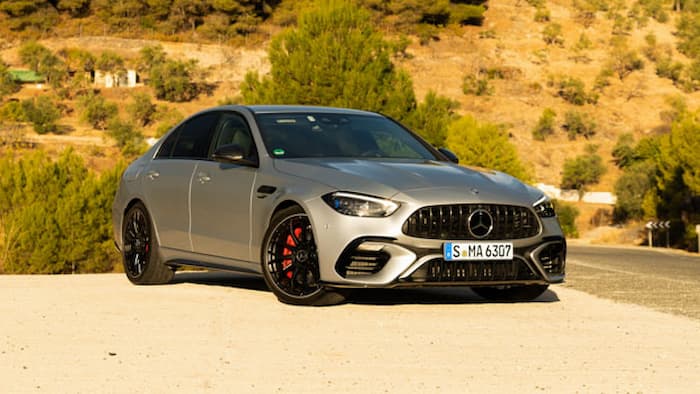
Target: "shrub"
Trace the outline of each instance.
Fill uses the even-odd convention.
[[[101,95],[91,93],[80,97],[78,104],[82,111],[81,114],[82,119],[96,129],[104,130],[108,122],[117,115],[118,109],[116,104],[108,101]]]
[[[22,107],[22,103],[18,101],[8,101],[0,107],[0,120],[6,121],[17,122],[23,122],[27,121],[24,111]]]
[[[576,105],[583,105],[592,100],[591,96],[587,95],[585,91],[585,86],[584,82],[577,78],[571,77],[564,77],[557,82],[557,94],[569,103]]]
[[[519,159],[514,145],[509,141],[507,133],[497,125],[479,122],[471,116],[465,116],[451,124],[448,128],[446,143],[457,155],[463,164],[478,166],[502,171],[522,180],[526,180],[530,178],[529,172]]]
[[[594,90],[601,91],[606,87],[610,85],[609,78],[613,76],[614,72],[610,67],[603,67],[600,71],[596,77],[594,83]]]
[[[564,164],[561,186],[562,189],[574,189],[583,192],[586,186],[592,184],[597,183],[606,170],[601,158],[595,151],[597,147],[588,145],[587,152],[572,159],[567,159]]]
[[[669,18],[666,9],[666,5],[664,0],[640,0],[638,1],[641,6],[646,16],[651,17],[661,23],[667,22]]]
[[[544,42],[548,45],[557,45],[561,46],[564,42],[562,31],[562,26],[557,23],[549,23],[544,27],[542,34]]]
[[[42,95],[34,99],[29,99],[22,101],[22,108],[24,115],[29,122],[31,122],[34,129],[38,134],[54,133],[58,131],[58,127],[56,121],[61,118],[61,113],[57,106],[50,97]]]
[[[550,108],[545,108],[535,127],[532,132],[533,137],[535,140],[544,141],[546,137],[554,133],[555,119],[556,115],[555,111]]]
[[[585,138],[590,138],[595,134],[596,124],[587,113],[572,110],[565,113],[565,120],[563,126],[567,131],[568,136],[570,140],[574,140],[578,135],[582,135]]]
[[[151,123],[156,112],[156,106],[152,103],[150,95],[146,93],[136,93],[132,95],[132,102],[128,104],[126,109],[130,116],[132,121],[137,125],[141,126],[145,126]]]
[[[634,141],[633,137],[631,133],[622,133],[618,138],[616,144],[613,149],[612,154],[614,161],[618,168],[624,168],[628,167],[633,164],[636,158],[635,151],[633,145]]]
[[[20,90],[20,85],[16,82],[14,78],[10,73],[7,66],[0,60],[0,99],[8,95],[15,93]]]
[[[469,95],[484,96],[489,95],[493,92],[489,84],[489,77],[478,74],[469,74],[465,75],[463,79],[462,90],[464,94]]]
[[[674,62],[671,57],[659,58],[656,64],[656,73],[659,77],[663,78],[667,78],[676,83],[680,82],[681,77],[684,67],[682,63],[678,62]]]
[[[565,236],[570,237],[577,238],[579,235],[576,224],[576,219],[579,214],[579,210],[574,205],[558,200],[553,201],[555,211],[563,232]]]
[[[627,50],[621,46],[612,51],[609,63],[609,66],[618,77],[621,80],[634,71],[643,69],[644,65],[644,61],[639,56],[637,52],[632,50]]]
[[[700,60],[694,60],[690,65],[687,71],[689,79],[696,82],[700,82]]]
[[[534,21],[542,23],[547,22],[549,22],[551,18],[550,13],[550,11],[545,7],[540,7],[542,8],[537,8],[537,9],[534,15]]]
[[[117,118],[113,118],[109,122],[106,130],[107,134],[115,140],[117,145],[125,156],[135,156],[143,153],[145,147],[143,134],[135,128],[132,123],[123,121]]]

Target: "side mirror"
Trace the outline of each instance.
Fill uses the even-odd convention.
[[[237,144],[222,145],[212,154],[212,158],[217,162],[234,164],[251,167],[258,167],[259,164],[257,160],[252,160],[245,157],[245,153],[242,147]]]
[[[460,163],[459,162],[459,158],[451,151],[446,148],[439,148],[438,151],[444,155],[448,160],[456,164]]]

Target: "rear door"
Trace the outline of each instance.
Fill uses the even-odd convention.
[[[190,222],[189,207],[189,190],[193,175],[198,161],[206,159],[219,114],[215,112],[209,112],[192,118],[170,134],[162,144],[156,156],[145,170],[143,181],[143,188],[147,206],[158,232],[160,245],[165,247],[182,250],[191,251],[192,247],[189,231]]]
[[[208,160],[198,162],[191,187],[191,204],[192,220],[191,233],[194,252],[241,261],[251,261],[250,249],[251,231],[250,221],[252,190],[257,172],[257,168]],[[220,146],[234,144],[241,146],[249,159],[258,160],[257,152],[248,123],[242,115],[233,111],[223,111],[221,115],[211,144],[210,155]]]

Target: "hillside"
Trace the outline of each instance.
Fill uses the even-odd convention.
[[[522,160],[531,167],[534,181],[559,186],[564,161],[584,152],[587,144],[596,144],[607,169],[599,183],[589,186],[591,191],[611,191],[621,173],[613,163],[612,149],[621,133],[632,133],[636,140],[668,131],[670,124],[661,114],[670,109],[669,99],[681,96],[690,108],[700,108],[700,93],[657,75],[657,60],[651,54],[658,51],[687,67],[693,61],[676,50],[679,40],[676,33],[679,15],[669,11],[669,19],[662,24],[651,17],[630,17],[640,2],[632,0],[618,2],[607,11],[590,11],[582,22],[582,4],[597,4],[591,0],[552,0],[546,1],[490,0],[481,25],[455,24],[433,29],[427,36],[415,28],[402,29],[387,23],[379,23],[386,36],[398,39],[408,32],[409,43],[404,56],[394,59],[396,64],[410,73],[419,102],[431,90],[456,101],[458,114],[470,114],[479,120],[504,125]],[[178,111],[183,115],[220,103],[240,99],[240,85],[246,72],[253,70],[265,75],[270,69],[266,51],[272,35],[284,27],[274,12],[258,22],[257,33],[252,40],[228,40],[226,44],[216,44],[197,35],[197,42],[181,42],[188,37],[185,33],[170,37],[178,42],[157,40],[159,34],[146,34],[147,39],[127,38],[136,34],[129,30],[118,32],[117,36],[87,35],[100,31],[95,15],[80,19],[80,34],[70,34],[70,19],[62,18],[54,37],[38,40],[53,52],[68,48],[78,48],[97,54],[109,50],[121,55],[129,66],[136,63],[141,48],[158,44],[173,59],[197,61],[213,90],[188,102],[176,103],[153,99],[155,103]],[[25,132],[29,140],[41,143],[51,152],[73,145],[97,169],[109,168],[117,155],[111,139],[79,119],[74,97],[62,101],[69,108],[59,122],[66,127],[63,135],[37,135],[27,127]],[[569,139],[564,126],[564,114],[569,111],[577,111],[592,119],[596,126],[593,137]],[[638,68],[605,78],[607,84],[600,85],[600,75],[622,51],[633,53],[641,61]],[[558,83],[570,77],[584,82],[584,94],[597,99],[576,105],[562,98]],[[0,55],[10,68],[24,68],[17,51],[25,41],[20,34],[0,40]],[[151,87],[100,89],[101,95],[117,104],[122,114],[134,91],[152,94]],[[533,139],[532,131],[546,107],[556,112],[554,134],[541,141]],[[482,94],[465,93],[462,86],[466,75],[483,80],[488,86]],[[48,89],[26,86],[11,97],[19,100],[40,95]],[[602,206],[580,206],[584,211],[579,223],[585,228],[590,226],[589,220]],[[553,24],[562,30],[554,36],[554,42],[546,43],[544,33]],[[156,124],[142,129],[146,137],[157,135]],[[620,29],[620,18],[627,22],[626,28]],[[290,11],[280,5],[277,13]],[[542,10],[547,10],[547,20],[542,18]]]

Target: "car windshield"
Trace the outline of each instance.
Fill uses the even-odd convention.
[[[354,114],[304,113],[272,113],[257,115],[258,124],[268,153],[275,158],[339,157],[358,158],[391,158],[435,160],[436,156],[419,140],[399,125],[387,118],[379,116]]]

